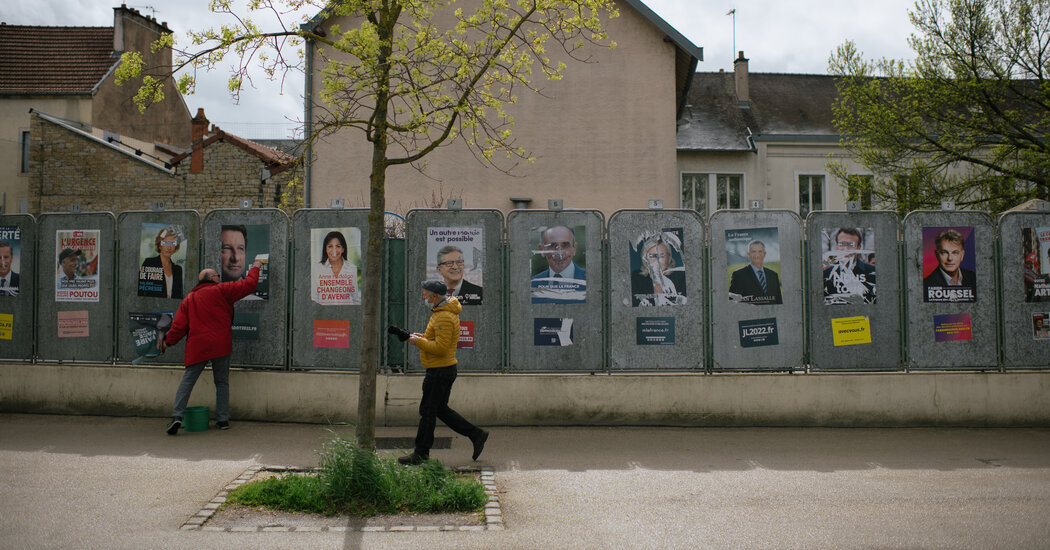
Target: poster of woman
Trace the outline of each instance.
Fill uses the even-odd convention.
[[[313,302],[326,306],[339,305],[360,305],[362,292],[361,287],[361,241],[359,228],[344,227],[342,228],[311,228],[311,298]]]
[[[462,305],[480,305],[483,301],[484,249],[483,227],[427,227],[427,278],[442,280]]]
[[[55,276],[55,302],[98,302],[100,283],[100,230],[57,230],[56,235],[56,252],[57,262]]]
[[[683,245],[682,238],[683,232],[682,228],[665,228],[644,231],[637,236],[631,244],[630,259],[632,306],[656,306],[685,304],[687,300],[685,269],[682,257]]]
[[[183,225],[172,225],[153,223],[142,223],[139,247],[138,296],[176,299],[180,299],[184,296],[183,281],[183,270],[186,261],[185,232]]]

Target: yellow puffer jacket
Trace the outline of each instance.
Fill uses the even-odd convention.
[[[415,345],[420,348],[420,361],[424,368],[444,367],[454,365],[458,362],[455,355],[460,334],[459,323],[459,314],[462,310],[462,306],[455,297],[448,297],[447,301],[434,308],[423,337],[416,340]]]

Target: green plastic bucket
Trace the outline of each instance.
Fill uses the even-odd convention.
[[[194,406],[185,408],[184,423],[184,429],[189,432],[194,432],[207,430],[209,425],[209,420],[210,414],[209,407],[205,406]]]

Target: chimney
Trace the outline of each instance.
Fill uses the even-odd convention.
[[[740,103],[749,103],[748,71],[748,59],[744,57],[744,52],[739,50],[738,57],[734,62],[735,83],[737,98]]]
[[[191,155],[190,173],[193,174],[202,172],[204,167],[203,150],[203,142],[208,128],[209,122],[205,115],[203,108],[198,108],[197,114],[191,121],[192,125],[191,130],[191,146],[192,150]]]

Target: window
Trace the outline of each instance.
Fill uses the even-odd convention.
[[[853,174],[847,177],[847,201],[859,201],[861,205],[862,210],[872,210],[872,197],[873,175]]]
[[[743,209],[743,174],[689,173],[681,174],[682,192],[681,207],[686,208],[691,208],[705,215],[708,213],[708,206],[711,210],[726,209]]]
[[[29,173],[30,146],[29,139],[30,131],[21,131],[19,139],[20,153],[20,173]]]
[[[798,175],[799,189],[799,213],[800,217],[805,218],[810,212],[824,209],[824,187],[825,175]]]
[[[743,208],[743,202],[742,175],[734,175],[718,174],[716,182],[716,192],[717,202],[716,209],[739,209]]]
[[[683,173],[681,176],[681,186],[682,192],[681,207],[683,208],[696,210],[705,215],[707,210],[707,203],[706,199],[708,183],[708,174]]]

